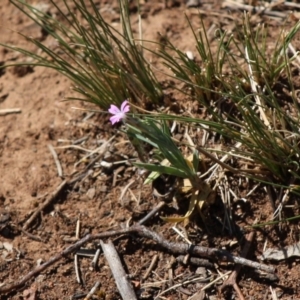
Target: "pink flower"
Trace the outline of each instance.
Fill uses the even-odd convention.
[[[113,115],[110,119],[110,120],[113,126],[116,122],[117,123],[126,118],[126,114],[130,109],[129,105],[127,100],[125,100],[122,104],[120,109],[116,106],[112,104],[109,109],[108,111]]]

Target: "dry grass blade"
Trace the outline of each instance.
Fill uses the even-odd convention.
[[[249,58],[247,46],[245,49],[245,55],[247,62],[250,76],[249,76],[252,92],[254,95],[255,101],[260,113],[260,116],[264,123],[266,127],[270,128],[270,123],[264,111],[265,105],[260,98],[259,95],[261,92],[260,88],[254,79],[253,72],[251,65],[251,62]]]
[[[48,144],[48,147],[53,157],[57,168],[58,176],[61,177],[63,176],[62,168],[57,154],[55,150],[51,144]]]

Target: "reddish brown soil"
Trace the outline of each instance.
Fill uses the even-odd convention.
[[[70,82],[56,71],[39,67],[30,68],[13,67],[0,71],[0,109],[20,108],[22,113],[0,116],[0,288],[15,283],[35,268],[40,261],[45,262],[76,241],[75,232],[77,219],[81,221],[80,238],[89,233],[97,233],[116,229],[141,219],[159,202],[149,187],[145,187],[135,168],[124,163],[110,169],[94,167],[91,175],[65,187],[42,212],[25,232],[20,230],[32,214],[54,192],[64,179],[73,180],[87,165],[73,166],[86,152],[75,148],[56,149],[63,171],[63,179],[58,176],[54,160],[48,148],[49,143],[54,147],[70,145],[76,140],[87,137],[85,141],[77,145],[91,151],[116,134],[115,139],[107,151],[106,161],[121,161],[133,156],[133,150],[120,134],[110,125],[106,116],[95,114],[87,119],[89,113],[71,109],[75,106],[94,108],[90,105],[60,101],[65,97],[72,94]],[[189,283],[201,269],[189,263],[185,265],[179,263],[172,254],[148,240],[134,236],[115,239],[115,245],[133,284],[138,299],[239,299],[234,290],[229,288],[224,295],[218,292],[222,280],[211,286],[201,296],[199,292],[204,285],[233,268],[232,264],[214,261],[215,267],[203,270],[207,277],[203,282]],[[96,282],[100,280],[100,287],[93,299],[120,299],[112,274],[103,255],[101,255],[96,270],[91,267],[91,258],[79,258],[82,283],[76,282],[73,253],[31,278],[21,287],[2,295],[0,299],[83,299]],[[145,1],[143,7],[144,39],[158,41],[158,32],[168,37],[183,51],[194,50],[194,40],[185,18],[185,12],[195,26],[199,23],[197,8],[187,8],[183,1]],[[300,271],[299,259],[292,258],[272,265],[277,268],[278,281],[273,281],[249,268],[243,268],[238,278],[238,284],[246,299],[272,299],[270,287],[277,293],[278,299],[300,299],[299,275]],[[20,38],[16,30],[39,39],[42,35],[41,29],[25,16],[7,0],[0,0],[0,42],[25,47],[32,50],[38,50]],[[192,243],[210,247],[224,248],[238,256],[242,248],[239,244],[238,233],[231,237],[212,216],[205,227],[202,222],[192,221],[186,229]],[[288,246],[299,240],[298,224],[277,227],[269,227],[257,231],[248,259],[258,261],[267,239],[267,247]],[[271,219],[272,209],[264,191],[259,189],[248,200],[249,205],[244,211],[236,205],[231,208],[239,230],[247,223],[251,224],[257,219],[264,221]],[[234,29],[233,20],[241,17],[240,11],[230,14],[221,9],[219,1],[203,1],[201,8],[206,14],[205,23],[209,29],[214,24],[228,30]],[[164,222],[156,215],[146,226],[162,234],[171,241],[182,241],[172,229],[172,225]],[[103,13],[109,22],[118,22],[117,4],[109,1],[100,1],[104,5]],[[25,60],[22,55],[0,47],[0,64]],[[265,16],[257,16],[257,22],[269,22],[272,26],[272,34],[279,35],[281,20],[269,21]],[[159,214],[166,215],[173,213],[184,214],[187,204],[177,213],[169,202]],[[155,254],[159,257],[148,278],[142,279]],[[216,204],[210,209],[209,216],[218,215],[222,206]],[[245,184],[239,190],[240,198],[253,187]],[[120,201],[120,194],[129,183],[131,192],[127,191]],[[98,241],[83,246],[94,249]],[[9,244],[14,248],[11,252],[6,249]],[[170,288],[169,292],[159,296],[161,292]],[[45,43],[51,44],[51,40],[46,38]],[[132,18],[136,21],[137,17],[133,12]],[[230,245],[231,239],[237,243]],[[44,0],[38,4],[49,3]],[[162,74],[160,80],[166,80]]]

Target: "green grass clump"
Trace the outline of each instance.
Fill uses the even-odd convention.
[[[21,0],[11,0],[11,2],[21,10],[56,40],[59,46],[59,51],[52,50],[37,39],[22,35],[26,39],[43,51],[40,55],[12,45],[5,46],[33,58],[32,65],[52,68],[70,78],[74,85],[74,89],[78,94],[79,98],[67,98],[71,100],[81,100],[91,102],[106,110],[112,102],[119,104],[126,98],[130,98],[133,102],[141,104],[145,100],[158,104],[162,96],[162,90],[152,71],[150,65],[144,57],[141,45],[133,39],[128,10],[128,1],[120,1],[121,22],[123,33],[119,32],[102,18],[97,5],[91,0],[73,0],[78,13],[76,16],[65,0],[63,2],[67,10],[63,9],[54,0],[50,1],[56,8],[62,21],[56,19]],[[85,21],[80,22],[78,15]]]
[[[180,121],[202,124],[212,133],[218,133],[226,144],[222,153],[227,152],[262,170],[262,174],[268,171],[273,183],[278,183],[289,186],[296,179],[300,179],[298,162],[300,153],[299,146],[299,105],[297,99],[294,95],[291,74],[291,64],[298,53],[290,58],[288,51],[290,43],[300,28],[299,22],[288,32],[282,31],[272,50],[268,49],[267,44],[268,29],[260,25],[254,31],[251,27],[249,16],[245,14],[242,28],[236,27],[238,31],[236,35],[227,35],[226,32],[216,31],[216,36],[218,40],[217,51],[213,54],[204,26],[196,33],[192,28],[200,61],[188,58],[186,54],[176,47],[168,39],[165,47],[160,50],[158,54],[171,71],[170,76],[179,81],[185,83],[187,88],[179,90],[187,96],[198,101],[205,110],[207,116],[205,120],[194,118],[185,118]],[[283,102],[276,94],[275,86],[282,76],[287,76],[291,92],[290,103],[291,110],[288,114],[283,107]],[[208,151],[216,151],[214,148]],[[230,151],[226,150],[229,145]]]
[[[131,103],[140,105],[146,101],[158,105],[163,97],[163,90],[157,79],[157,72],[145,58],[149,51],[164,65],[170,70],[169,76],[185,87],[176,90],[189,99],[198,101],[204,118],[169,115],[160,113],[135,117],[140,119],[139,126],[132,126],[128,132],[133,140],[148,143],[159,150],[171,165],[167,167],[144,163],[143,168],[160,173],[165,172],[190,179],[194,188],[201,182],[197,169],[188,163],[181,149],[189,142],[175,144],[166,128],[167,122],[177,121],[189,127],[204,131],[210,136],[215,136],[215,144],[207,148],[207,138],[202,145],[189,143],[188,147],[194,147],[194,159],[192,164],[200,164],[198,152],[210,159],[211,163],[235,173],[272,185],[276,191],[281,188],[297,192],[300,181],[300,169],[299,160],[300,154],[299,107],[291,73],[292,64],[298,53],[290,55],[289,51],[292,41],[300,27],[300,21],[288,31],[282,31],[274,45],[269,48],[268,28],[262,26],[252,29],[249,15],[244,15],[242,26],[237,25],[234,34],[229,34],[219,29],[215,31],[213,39],[209,38],[200,16],[201,29],[196,31],[188,20],[196,45],[196,60],[190,57],[174,45],[168,38],[164,45],[153,51],[143,46],[142,39],[135,39],[130,21],[127,0],[119,0],[122,34],[104,20],[93,1],[73,0],[82,23],[65,1],[67,14],[52,0],[51,3],[55,6],[63,20],[60,22],[55,18],[45,14],[21,0],[10,1],[37,23],[59,43],[60,51],[51,50],[40,41],[24,36],[28,40],[42,50],[41,56],[10,44],[5,46],[33,58],[35,66],[44,66],[55,69],[71,79],[79,96],[70,100],[82,100],[94,103],[103,109],[107,109],[111,103],[120,104],[128,97]],[[286,84],[291,96],[283,102],[278,95],[277,86],[283,78],[287,79]],[[242,168],[234,168],[229,161],[230,158]],[[211,46],[212,39],[218,51],[213,52]],[[288,111],[284,108],[286,103],[289,107]],[[217,168],[210,168],[212,174]]]

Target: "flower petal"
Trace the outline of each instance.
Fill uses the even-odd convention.
[[[111,105],[108,111],[110,112],[108,113],[115,114],[113,115],[120,113],[121,112],[119,108],[116,106],[112,104]]]
[[[127,113],[130,109],[129,104],[128,106],[128,101],[126,100],[122,103],[121,107],[121,111],[124,113]]]
[[[129,112],[130,108],[129,104],[128,106],[127,104],[122,111],[125,113]]]
[[[110,121],[112,124],[113,126],[116,122],[117,124],[121,119],[119,115],[117,115],[119,114],[115,115],[111,117],[110,116]]]
[[[113,126],[116,123],[120,122],[120,121],[125,119],[126,118],[126,114],[130,109],[130,107],[127,100],[124,100],[122,104],[120,109],[116,106],[112,104],[111,105],[108,111],[113,115],[110,119],[110,120]]]

